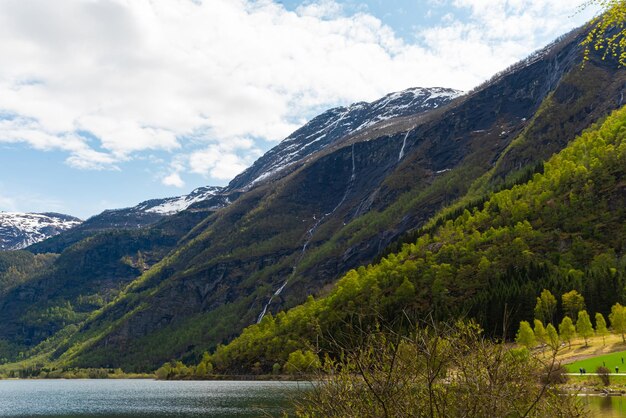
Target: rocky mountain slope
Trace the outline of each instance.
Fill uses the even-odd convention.
[[[33,253],[60,253],[69,246],[95,233],[109,230],[139,228],[154,224],[166,216],[174,214],[193,206],[200,208],[215,210],[226,206],[238,197],[240,193],[260,184],[284,175],[296,168],[306,157],[322,150],[346,135],[365,129],[380,122],[404,116],[416,114],[437,108],[460,96],[462,92],[452,89],[434,87],[436,88],[412,88],[390,94],[371,103],[361,102],[345,107],[333,108],[319,115],[286,138],[256,161],[252,166],[234,178],[226,188],[210,186],[198,188],[187,195],[146,201],[129,208],[107,210],[87,220],[79,227],[70,232],[29,248]]]
[[[252,187],[270,179],[285,175],[292,170],[306,157],[327,148],[331,144],[347,135],[364,130],[380,122],[404,116],[413,115],[435,109],[448,103],[461,95],[461,91],[451,89],[434,87],[436,88],[412,88],[389,94],[382,98],[371,103],[363,102],[355,103],[347,107],[339,107],[331,109],[317,116],[285,139],[278,145],[259,158],[252,166],[234,178],[228,186],[228,190],[246,190]]]
[[[81,224],[83,221],[77,218],[67,215],[54,213],[29,213],[7,212],[0,212],[0,251],[15,250],[22,249],[32,244],[36,243],[74,228]]]
[[[437,211],[461,198],[479,202],[488,194],[530,177],[544,160],[565,147],[573,137],[620,105],[626,83],[626,71],[595,56],[580,70],[582,32],[578,30],[470,93],[430,110],[378,122],[360,130],[348,132],[312,153],[303,152],[298,163],[254,183],[261,171],[251,171],[222,192],[232,203],[222,209],[201,211],[200,203],[141,231],[142,236],[125,235],[119,245],[120,232],[84,241],[62,254],[54,264],[55,273],[18,286],[0,300],[0,338],[16,352],[44,355],[48,361],[66,365],[121,367],[146,371],[173,357],[193,359],[203,351],[233,338],[240,330],[269,314],[302,303],[309,294],[325,294],[329,285],[349,269],[370,263],[392,242],[406,232],[421,226]],[[113,289],[115,294],[97,308],[84,301]],[[267,162],[263,172],[282,166]],[[40,308],[35,315],[28,309],[34,304]],[[281,155],[289,155],[286,142]]]

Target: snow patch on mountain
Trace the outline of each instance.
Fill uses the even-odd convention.
[[[160,199],[156,199],[143,202],[133,208],[137,211],[141,211],[165,215],[171,215],[186,209],[195,203],[205,200],[220,193],[223,188],[219,187],[213,187],[209,186],[196,189],[188,195]]]
[[[30,213],[8,212],[0,212],[0,250],[18,250],[80,225],[82,220],[67,215],[52,213]]]

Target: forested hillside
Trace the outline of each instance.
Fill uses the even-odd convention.
[[[274,364],[284,365],[292,353],[302,350],[329,352],[338,338],[348,341],[359,332],[378,323],[392,324],[404,315],[414,318],[432,314],[436,320],[463,317],[476,318],[488,331],[499,333],[506,317],[512,325],[532,318],[537,296],[545,287],[558,295],[575,288],[584,296],[588,310],[608,315],[613,304],[626,301],[626,108],[617,111],[599,126],[591,128],[544,164],[543,173],[536,173],[529,182],[493,194],[477,207],[463,210],[461,214],[404,246],[398,253],[388,255],[377,264],[349,271],[328,295],[272,317],[268,316],[259,324],[248,328],[230,344],[218,348],[210,360],[218,371],[236,373],[271,372]]]

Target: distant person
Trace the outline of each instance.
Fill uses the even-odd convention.
[[[624,359],[625,358],[621,357],[621,363],[624,364]]]
[[[619,369],[617,365],[615,368],[615,372],[616,374],[619,373]]]

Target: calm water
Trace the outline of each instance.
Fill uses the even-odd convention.
[[[288,382],[262,382],[202,381],[196,382],[180,381],[125,380],[0,380],[0,416],[5,417],[182,417],[243,417],[280,416],[281,411],[288,410],[291,399],[307,387],[308,383]]]
[[[280,416],[282,411],[289,411],[291,400],[310,386],[306,383],[286,382],[203,381],[199,382],[138,380],[0,380],[0,417],[114,417],[118,418],[129,417],[249,417]],[[626,397],[590,397],[583,398],[596,417],[619,418],[626,417]]]
[[[595,417],[610,418],[619,418],[626,417],[626,397],[613,397],[589,396],[583,399],[593,413]]]

